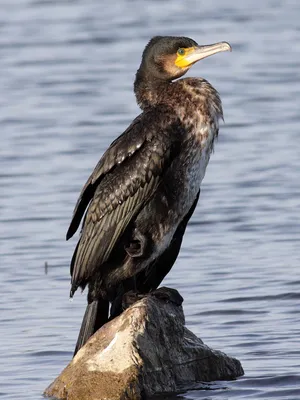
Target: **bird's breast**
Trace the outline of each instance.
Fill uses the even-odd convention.
[[[191,143],[188,149],[189,154],[187,156],[188,161],[187,164],[186,173],[189,184],[193,186],[195,183],[199,187],[204,177],[206,170],[207,165],[209,161],[211,153],[213,149],[214,140],[216,135],[217,130],[215,126],[208,124],[202,124],[196,128],[194,132],[191,133],[190,143]]]

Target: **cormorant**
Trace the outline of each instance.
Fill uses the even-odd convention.
[[[232,51],[227,41],[201,47],[192,39],[185,37],[170,37],[156,36],[150,40],[144,51],[134,84],[135,95],[142,112],[120,136],[107,149],[84,186],[76,205],[67,235],[67,240],[75,233],[84,214],[81,235],[71,262],[71,298],[78,287],[85,288],[88,284],[88,302],[74,354],[82,347],[91,335],[109,319],[109,303],[112,303],[110,317],[114,316],[121,312],[123,294],[133,289],[143,294],[156,289],[173,265],[178,255],[186,226],[197,204],[200,188],[219,127],[219,119],[223,117],[221,101],[218,92],[203,78],[187,78],[176,80],[186,73],[192,65],[201,59],[223,51]]]

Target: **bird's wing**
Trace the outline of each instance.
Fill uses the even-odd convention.
[[[111,318],[118,315],[123,311],[124,294],[127,292],[142,293],[148,293],[158,288],[158,287],[169,272],[174,264],[178,256],[187,224],[195,209],[200,195],[200,189],[189,212],[184,217],[178,226],[176,230],[169,246],[166,250],[145,269],[141,271],[135,276],[119,285],[117,295],[112,303],[110,311]]]
[[[67,240],[72,237],[77,230],[84,213],[89,203],[93,197],[96,189],[105,175],[117,166],[121,164],[129,158],[133,156],[138,149],[142,146],[146,138],[145,134],[138,135],[138,128],[142,119],[140,114],[132,123],[123,134],[116,139],[110,146],[99,161],[94,170],[83,187],[73,212],[72,220],[68,229],[66,237]]]
[[[164,119],[158,123],[160,119],[144,118],[143,123],[134,125],[125,141],[123,136],[113,144],[109,151],[105,155],[98,171],[105,166],[106,171],[99,179],[99,172],[95,174],[95,178],[90,181],[90,185],[97,184],[93,197],[86,214],[83,226],[82,234],[71,263],[72,287],[71,294],[80,286],[84,287],[89,278],[99,266],[107,260],[118,239],[119,239],[130,222],[143,206],[151,197],[159,184],[164,173],[178,152],[177,133],[174,129],[175,124],[170,124],[169,119]],[[112,162],[112,150],[115,156],[115,163]],[[137,144],[136,138],[140,136],[145,139],[139,140]],[[75,214],[79,212],[80,204],[75,210]],[[172,135],[168,135],[168,130],[172,130]],[[124,152],[124,143],[127,147]],[[164,120],[168,122],[163,124]]]

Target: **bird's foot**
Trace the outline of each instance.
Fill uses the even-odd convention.
[[[144,298],[147,295],[132,290],[125,293],[122,298],[122,306],[123,310],[127,309],[128,308],[136,302]]]
[[[132,290],[125,293],[122,298],[122,309],[124,310],[128,308],[138,301],[148,296],[153,296],[160,300],[167,302],[171,302],[180,307],[184,299],[182,297],[176,289],[165,287],[161,287],[147,294],[143,294]]]
[[[161,287],[157,289],[150,293],[150,295],[167,302],[171,302],[180,307],[183,302],[183,298],[176,289],[174,289],[166,287]]]

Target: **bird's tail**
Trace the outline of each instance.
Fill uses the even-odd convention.
[[[81,327],[73,356],[75,356],[79,349],[84,346],[84,345],[93,334],[102,326],[108,321],[108,315],[109,303],[102,299],[98,299],[88,304],[84,315]]]

